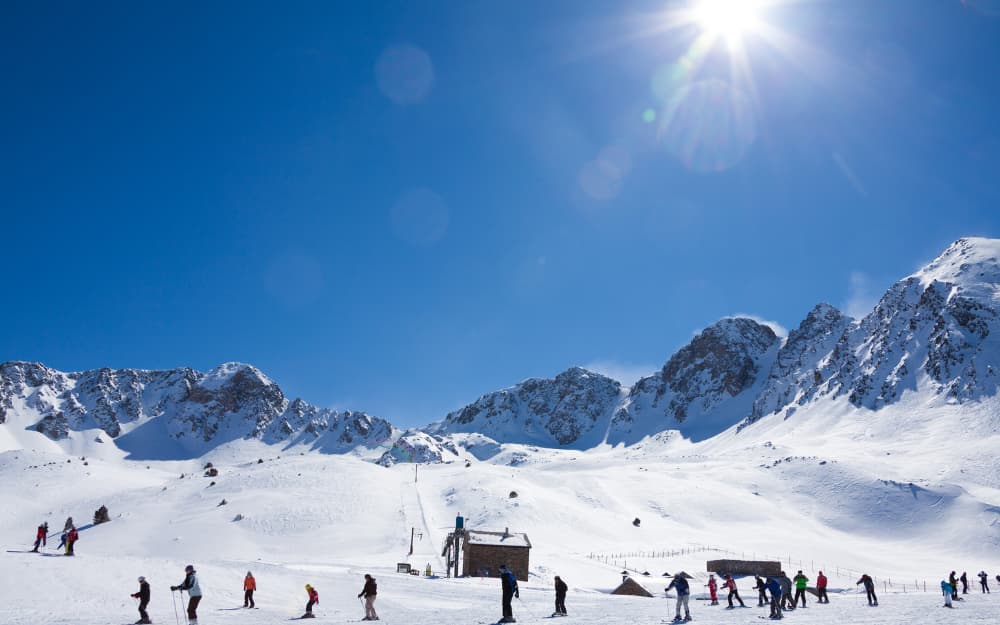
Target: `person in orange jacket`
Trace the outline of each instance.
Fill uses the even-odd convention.
[[[305,612],[301,618],[314,618],[312,611],[313,605],[318,604],[319,600],[318,592],[310,584],[306,584],[305,589],[309,598],[307,603]]]
[[[256,583],[255,579],[250,571],[247,571],[244,581],[244,608],[255,608],[255,605],[253,597],[254,592],[256,589]]]

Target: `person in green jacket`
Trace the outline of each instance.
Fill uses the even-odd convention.
[[[805,594],[807,585],[809,578],[805,576],[801,570],[799,570],[793,579],[796,589],[792,604],[798,606],[798,601],[801,597],[802,607],[806,607],[806,601]]]

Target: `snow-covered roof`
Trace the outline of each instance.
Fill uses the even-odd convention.
[[[525,547],[530,548],[531,544],[526,534],[522,533],[511,533],[471,530],[467,532],[468,536],[468,542],[471,544],[512,547]]]

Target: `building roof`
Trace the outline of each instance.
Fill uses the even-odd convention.
[[[531,544],[526,534],[513,532],[509,533],[487,531],[467,530],[468,543],[474,545],[482,545],[512,547],[530,548]]]

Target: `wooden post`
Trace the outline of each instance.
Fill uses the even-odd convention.
[[[411,526],[411,536],[409,554],[407,555],[412,555],[414,550],[414,538],[415,528]]]

